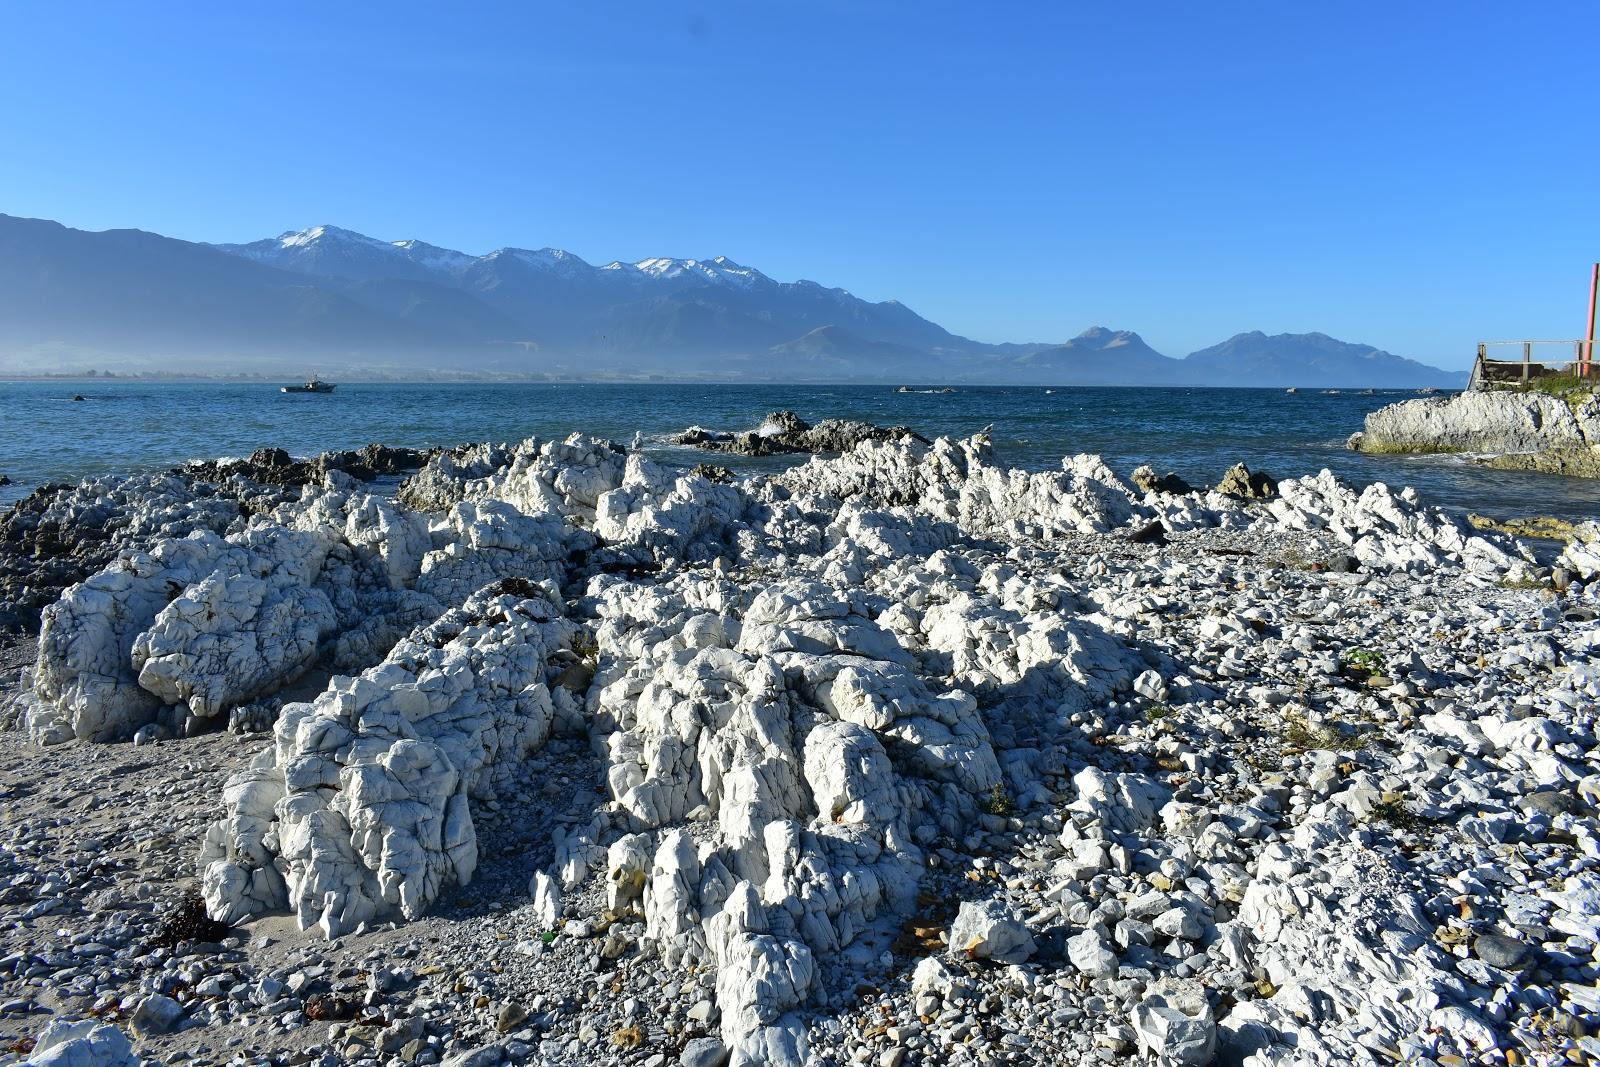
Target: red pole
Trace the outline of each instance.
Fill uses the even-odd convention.
[[[1591,280],[1591,292],[1589,301],[1587,339],[1580,365],[1580,377],[1588,378],[1593,360],[1596,328],[1597,297],[1600,297],[1600,263],[1596,263],[1593,268]]]

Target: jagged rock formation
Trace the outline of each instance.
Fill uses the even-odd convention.
[[[1273,496],[1277,491],[1277,482],[1266,472],[1252,472],[1248,466],[1241,462],[1231,467],[1217,484],[1216,491],[1223,494],[1248,499],[1264,499]]]
[[[539,923],[589,928],[585,887],[603,884],[606,923],[639,925],[639,944],[673,966],[716,965],[715,1024],[736,1065],[802,1063],[815,1036],[804,1015],[889,950],[939,857],[1009,831],[1013,813],[1052,810],[1049,912],[1076,932],[1048,937],[995,898],[957,912],[945,960],[1018,965],[1052,957],[1093,981],[1115,980],[1123,960],[1209,951],[1231,971],[1258,967],[1292,993],[1219,1020],[1204,990],[1178,980],[1150,985],[1129,1009],[1127,1039],[1172,1063],[1204,1063],[1216,1046],[1310,1049],[1359,1015],[1359,1005],[1319,1001],[1322,980],[1425,984],[1436,1004],[1447,992],[1426,954],[1397,965],[1358,948],[1326,949],[1330,918],[1388,924],[1411,950],[1412,903],[1377,912],[1389,884],[1379,869],[1339,882],[1325,912],[1303,906],[1314,854],[1342,847],[1351,810],[1327,795],[1268,838],[1280,799],[1192,800],[1210,762],[1198,735],[1162,742],[1171,780],[1121,757],[1106,736],[1106,708],[1192,706],[1201,734],[1239,729],[1219,698],[1231,681],[1302,652],[1325,675],[1342,670],[1337,655],[1317,648],[1305,619],[1343,619],[1342,608],[1278,603],[1212,561],[1193,565],[1126,537],[1153,524],[1173,539],[1230,535],[1268,544],[1300,538],[1349,550],[1373,576],[1448,575],[1485,585],[1534,573],[1516,545],[1375,484],[1357,492],[1328,475],[1282,481],[1271,501],[1135,488],[1090,455],[1035,474],[1004,468],[983,436],[962,440],[864,439],[842,454],[730,485],[579,436],[458,450],[433,456],[390,504],[329,475],[269,510],[124,554],[47,609],[26,721],[40,741],[121,736],[174,708],[196,723],[271,694],[314,665],[352,671],[278,713],[271,746],[229,783],[200,855],[207,908],[227,923],[282,910],[326,937],[423,914],[444,890],[470,881],[478,860],[473,808],[553,737],[585,737],[603,757],[608,801],[563,831],[527,890]],[[1439,730],[1549,777],[1533,728],[1481,720]],[[955,997],[961,979],[940,963],[918,971],[919,997]],[[1186,610],[1199,582],[1236,593],[1248,603],[1208,613]],[[1397,685],[1428,685],[1429,667],[1395,656]],[[1106,872],[1145,879],[1136,893],[1104,893]],[[1402,1004],[1383,1033],[1432,1025]],[[1296,699],[1275,687],[1252,706],[1273,709]]]
[[[1572,536],[1560,558],[1560,563],[1585,580],[1591,580],[1600,576],[1600,521],[1590,520],[1574,528]]]
[[[812,427],[791,410],[772,412],[753,430],[734,432],[714,431],[695,426],[676,436],[673,442],[706,450],[750,456],[838,453],[847,451],[863,441],[891,441],[910,438],[926,444],[927,440],[905,426],[881,427],[855,420],[828,419]]]
[[[1537,392],[1494,390],[1402,401],[1366,416],[1364,431],[1350,437],[1349,448],[1371,453],[1477,453],[1489,465],[1506,469],[1535,470],[1585,477],[1600,477],[1600,394],[1590,391],[1559,396]]]
[[[415,919],[445,886],[470,882],[478,858],[467,796],[485,791],[496,766],[510,765],[545,744],[560,713],[570,722],[579,715],[569,692],[544,684],[552,655],[569,647],[575,628],[543,596],[501,592],[503,583],[490,587],[398,644],[380,664],[354,678],[337,679],[314,703],[289,704],[276,724],[275,743],[256,768],[228,785],[226,818],[209,833],[201,855],[204,892],[212,915],[230,923],[264,911],[292,910],[302,924],[332,939],[380,915],[395,913]]]
[[[328,471],[339,471],[359,481],[406,473],[421,468],[432,454],[420,450],[390,447],[375,443],[358,450],[331,451],[299,461],[280,448],[259,448],[246,459],[195,462],[177,468],[174,473],[211,482],[223,482],[230,478],[241,477],[262,485],[297,487],[322,481]]]
[[[245,460],[194,462],[164,474],[90,478],[77,485],[43,485],[0,517],[0,633],[36,632],[42,608],[56,601],[63,590],[108,565],[123,549],[147,549],[163,540],[203,530],[222,535],[239,532],[249,515],[268,510],[285,501],[306,485],[341,484],[340,478],[367,481],[421,467],[428,453],[373,444],[359,450],[323,453],[306,460],[296,460],[281,449],[260,449]]]
[[[1131,482],[1146,493],[1186,494],[1194,491],[1192,486],[1176,473],[1170,472],[1158,476],[1153,468],[1146,464],[1134,469],[1129,476]]]

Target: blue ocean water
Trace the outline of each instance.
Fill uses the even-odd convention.
[[[1600,516],[1600,481],[1481,469],[1455,457],[1377,457],[1347,452],[1342,444],[1372,410],[1413,394],[1186,388],[963,388],[953,393],[901,393],[883,386],[611,384],[341,384],[332,395],[286,395],[266,384],[100,381],[0,383],[0,470],[16,483],[0,488],[0,504],[10,503],[44,481],[73,481],[90,474],[161,469],[191,459],[243,455],[267,445],[302,455],[376,442],[417,447],[564,435],[577,429],[626,443],[637,433],[663,461],[688,464],[706,460],[705,454],[664,444],[666,436],[694,424],[720,429],[752,428],[769,411],[789,407],[811,422],[836,416],[910,426],[928,436],[971,433],[989,426],[999,454],[1014,466],[1045,470],[1076,451],[1099,453],[1124,474],[1143,462],[1208,485],[1239,459],[1279,477],[1309,474],[1327,467],[1349,482],[1412,485],[1430,503],[1474,509],[1496,516],[1551,514],[1572,518]],[[732,466],[773,468],[794,459],[727,461]]]

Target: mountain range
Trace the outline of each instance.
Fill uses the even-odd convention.
[[[1135,333],[1095,327],[1064,343],[989,344],[953,334],[896,301],[872,302],[811,281],[780,282],[722,256],[707,260],[662,258],[594,265],[563,250],[503,248],[479,257],[413,240],[388,242],[327,225],[243,244],[207,245],[134,230],[82,231],[48,221],[0,215],[0,372],[23,373],[83,369],[287,373],[314,367],[329,375],[770,381],[852,381],[1072,385],[1235,385],[1333,387],[1459,387],[1466,378],[1376,349],[1315,334],[1244,333],[1178,360],[1154,351]]]

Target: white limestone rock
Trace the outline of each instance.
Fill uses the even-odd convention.
[[[562,577],[566,561],[575,552],[586,552],[595,545],[594,536],[567,523],[558,515],[527,516],[506,502],[491,500],[456,504],[432,532],[435,546],[420,559],[415,589],[447,605],[463,602],[469,594],[498,580],[513,578],[539,583]]]
[[[1096,767],[1085,767],[1072,778],[1078,796],[1068,805],[1069,810],[1081,812],[1095,819],[1107,831],[1113,833],[1131,833],[1144,830],[1155,824],[1162,808],[1170,798],[1170,790],[1147,776],[1131,773],[1107,773]]]
[[[228,817],[209,835],[201,860],[208,909],[216,917],[255,913],[261,891],[276,884],[272,876],[255,873],[270,864],[284,884],[284,896],[271,904],[293,910],[303,928],[315,927],[331,938],[384,914],[418,917],[448,884],[467,884],[475,868],[477,856],[468,797],[492,789],[492,769],[501,761],[523,758],[547,740],[555,712],[545,680],[548,655],[569,645],[575,628],[548,601],[482,593],[396,646],[385,662],[355,678],[336,679],[314,703],[288,705],[278,721],[272,769],[282,774],[284,795],[274,806],[271,830],[257,838],[261,794],[237,778],[230,788]],[[255,782],[258,791],[272,788],[271,777]]]
[[[553,931],[562,915],[562,891],[560,883],[543,870],[534,873],[530,886],[533,914],[541,929],[545,931]]]
[[[224,538],[203,530],[185,538],[157,541],[148,552],[127,552],[100,573],[71,588],[45,612],[28,727],[38,741],[107,740],[134,733],[163,705],[181,704],[195,718],[211,718],[291,683],[315,660],[332,634],[346,628],[340,651],[382,654],[398,635],[394,615],[408,625],[442,611],[435,600],[410,592],[426,536],[425,525],[370,497],[307,486],[299,499],[281,504]]]
[[[1389,451],[1400,450],[1493,453],[1530,453],[1551,450],[1587,448],[1595,443],[1563,398],[1539,392],[1470,391],[1448,396],[1413,399],[1390,405],[1368,415],[1358,447],[1364,451]]]
[[[1509,538],[1475,529],[1463,519],[1421,504],[1412,488],[1393,493],[1381,481],[1357,491],[1337,480],[1331,471],[1279,483],[1279,498],[1266,504],[1269,519],[1281,528],[1297,530],[1326,530],[1342,541],[1363,564],[1414,572],[1452,565],[1490,576],[1520,576],[1532,561],[1526,549]]]
[[[216,560],[216,569],[171,600],[132,644],[130,660],[140,686],[164,704],[185,704],[191,714],[205,719],[278,689],[297,678],[313,661],[324,638],[337,627],[337,616],[325,593],[313,587],[332,542],[316,533],[273,528],[247,534],[239,550],[227,552]]]
[[[1098,928],[1089,928],[1066,940],[1069,963],[1080,973],[1091,978],[1110,978],[1117,974],[1118,958],[1110,942]]]
[[[160,705],[160,699],[140,686],[130,658],[137,638],[176,595],[215,571],[217,561],[234,550],[214,533],[198,532],[187,537],[158,543],[150,553],[130,552],[88,580],[69,588],[57,602],[44,610],[33,680],[36,703],[25,724],[38,742],[76,738],[108,741],[147,723]]]
[[[948,936],[949,953],[971,959],[989,959],[999,963],[1020,964],[1032,957],[1036,947],[1034,938],[1027,928],[1002,901],[990,900],[981,902],[962,901]]]
[[[1565,547],[1557,563],[1570,570],[1587,583],[1600,576],[1600,521],[1590,520],[1576,526],[1573,538]]]
[[[1165,1067],[1203,1067],[1211,1062],[1216,1050],[1216,1023],[1203,986],[1199,982],[1164,980],[1151,986],[1133,1012],[1132,1023],[1141,1049]]]
[[[58,1018],[51,1021],[40,1034],[27,1061],[33,1067],[140,1067],[141,1062],[127,1037],[114,1026],[90,1019],[76,1021]]]

